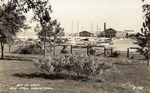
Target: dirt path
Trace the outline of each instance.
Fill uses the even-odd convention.
[[[113,47],[115,49],[113,50],[120,51],[127,51],[127,48],[134,47],[140,47],[137,45],[132,43],[132,41],[128,40],[118,40],[118,41],[113,44],[114,45],[109,45],[109,47]],[[134,49],[130,50],[131,51],[135,52],[137,50],[132,50]]]

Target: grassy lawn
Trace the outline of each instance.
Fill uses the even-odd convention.
[[[129,60],[125,58],[106,58],[106,60],[111,60],[115,62],[114,67],[114,69],[110,71],[107,71],[102,74],[97,78],[102,81],[90,80],[86,81],[81,79],[79,79],[74,76],[70,76],[64,75],[56,77],[57,76],[51,75],[46,75],[44,74],[36,68],[31,60],[36,59],[41,57],[43,56],[35,55],[25,55],[10,53],[6,52],[5,59],[3,60],[0,59],[0,93],[150,93],[150,67],[146,66],[146,61],[142,59],[138,59]],[[17,89],[14,89],[19,85],[23,87],[17,87]]]

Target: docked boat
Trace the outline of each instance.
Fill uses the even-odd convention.
[[[101,46],[102,47],[107,46],[113,44],[113,42],[111,38],[99,38],[99,40],[97,42],[97,46]]]

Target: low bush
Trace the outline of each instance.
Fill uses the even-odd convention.
[[[44,52],[41,45],[37,43],[33,44],[27,44],[22,47],[20,47],[20,49],[18,51],[19,54],[43,54]]]
[[[120,54],[116,51],[112,53],[112,57],[119,57]]]
[[[88,78],[95,77],[101,74],[102,72],[102,71],[106,70],[110,70],[113,66],[113,62],[104,62],[102,58],[91,56],[75,54],[73,55],[61,55],[53,57],[50,57],[46,59],[35,60],[34,62],[36,67],[42,71],[43,72],[47,74],[62,74],[63,71],[65,71],[69,74],[70,72],[77,73],[75,74],[79,77],[83,77]]]
[[[92,47],[89,51],[90,55],[94,55],[96,53],[96,49],[95,51]]]

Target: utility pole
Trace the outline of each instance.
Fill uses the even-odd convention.
[[[91,23],[91,29],[93,34],[94,34],[93,31],[93,23]]]
[[[91,30],[91,32],[94,36],[93,29],[93,24],[90,20]]]
[[[97,26],[97,36],[98,34],[98,24]]]

